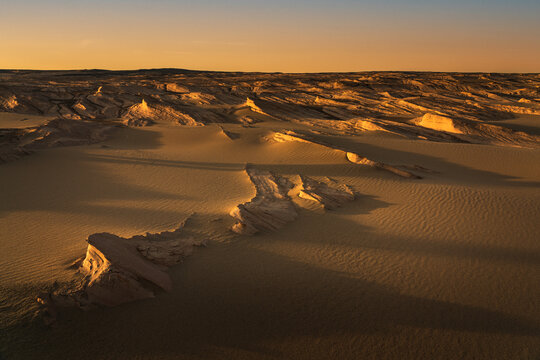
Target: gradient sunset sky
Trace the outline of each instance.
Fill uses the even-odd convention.
[[[398,70],[515,72],[540,72],[540,0],[467,0],[383,0],[375,1],[333,0],[231,0],[227,1],[209,0],[188,1],[180,0],[95,0],[91,1],[65,0],[0,0],[0,69],[81,69],[88,68],[127,69],[172,67],[203,70],[312,72],[333,71]]]

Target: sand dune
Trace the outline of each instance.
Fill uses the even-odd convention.
[[[540,143],[538,74],[359,73],[355,74],[265,74],[197,72],[158,70],[134,72],[3,72],[0,87],[0,154],[4,161],[0,166],[0,230],[0,357],[10,359],[111,358],[194,359],[199,358],[374,359],[529,359],[540,354],[539,222],[540,212]]]

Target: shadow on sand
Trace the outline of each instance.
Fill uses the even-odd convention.
[[[450,351],[475,351],[477,344],[467,342],[471,334],[482,335],[488,347],[491,334],[506,337],[524,336],[534,338],[540,336],[540,324],[535,321],[484,308],[403,294],[392,288],[342,272],[330,270],[252,246],[253,242],[289,241],[296,244],[322,245],[321,241],[307,231],[304,238],[292,237],[283,238],[269,234],[248,238],[241,237],[229,244],[211,244],[210,248],[199,251],[185,263],[170,270],[176,284],[172,293],[160,294],[157,298],[110,309],[99,309],[85,313],[75,312],[65,315],[56,328],[39,330],[33,343],[33,351],[44,358],[75,357],[82,359],[111,358],[195,358],[206,357],[219,358],[236,357],[289,358],[291,349],[267,344],[309,344],[308,348],[292,348],[300,358],[355,358],[365,350],[377,353],[382,357],[392,348],[385,345],[391,336],[406,336],[401,333],[415,334],[407,347],[411,354],[421,354],[433,334],[452,333],[451,339],[462,339],[456,343],[439,343],[441,347],[450,345]],[[376,242],[366,239],[370,229],[335,215],[336,225],[358,234],[357,238],[342,241],[337,237],[324,239],[326,245],[340,244],[361,249],[375,248],[393,251],[416,252],[421,254],[462,258],[473,257],[538,263],[538,257],[492,249],[474,249],[452,245],[436,245],[396,238]],[[367,213],[390,204],[371,198],[345,209],[336,210],[348,213]],[[378,336],[373,348],[365,349],[359,339],[365,336]],[[333,345],[323,344],[329,339],[340,339]]]

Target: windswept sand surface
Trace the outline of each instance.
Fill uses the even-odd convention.
[[[157,70],[133,72],[0,72],[0,263],[0,359],[277,359],[538,359],[540,355],[540,75],[531,74],[435,74],[407,73],[311,74],[243,74]]]

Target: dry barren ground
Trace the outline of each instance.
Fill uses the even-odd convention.
[[[97,70],[66,72],[0,71],[0,359],[278,359],[540,359],[540,76],[536,74],[380,73],[312,74],[213,73],[172,70],[109,72]]]

